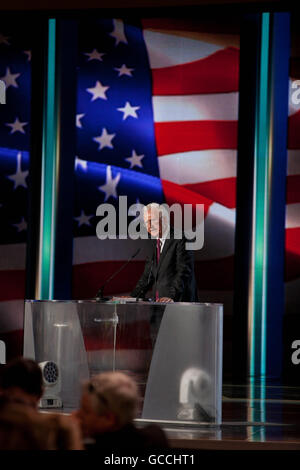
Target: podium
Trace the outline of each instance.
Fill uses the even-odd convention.
[[[97,373],[117,370],[129,374],[138,382],[142,399],[138,418],[149,421],[190,424],[201,423],[220,424],[222,419],[222,356],[223,334],[223,308],[222,304],[186,303],[115,302],[100,303],[95,300],[61,301],[45,301],[25,300],[24,338],[24,357],[32,358],[41,363],[52,361],[57,364],[59,373],[56,390],[63,403],[64,411],[71,411],[79,406],[82,383]]]

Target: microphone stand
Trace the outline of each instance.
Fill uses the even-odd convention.
[[[108,283],[128,265],[131,260],[137,256],[137,255],[141,250],[141,248],[139,248],[127,261],[126,263],[121,266],[118,270],[111,275],[99,289],[96,295],[96,300],[98,301],[102,301],[104,302],[110,300],[110,298],[108,297],[104,297],[103,295],[104,289]]]
[[[152,257],[151,265],[149,273],[147,282],[147,286],[149,285],[150,279],[152,273],[153,261],[154,261]],[[136,295],[136,297],[138,300],[140,295],[143,291],[143,287],[138,291],[138,295]],[[142,300],[144,300],[143,298]]]

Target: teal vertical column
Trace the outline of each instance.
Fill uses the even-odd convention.
[[[252,319],[249,313],[250,292],[252,273],[252,253],[253,249],[252,236],[253,225],[254,177],[255,131],[255,126],[257,114],[256,107],[258,88],[258,65],[260,61],[261,27],[261,15],[257,13],[247,15],[242,18],[240,42],[239,87],[238,147],[237,158],[236,205],[236,215],[234,273],[235,273],[233,323],[233,375],[236,380],[244,380],[249,374],[249,361],[251,342],[249,331]]]
[[[29,199],[29,212],[26,277],[26,297],[36,299],[69,299],[71,295],[72,276],[73,222],[73,200],[74,168],[76,137],[76,76],[77,54],[77,22],[63,19],[44,19],[38,30],[38,37],[32,55],[32,117]]]
[[[266,351],[265,358],[266,376],[271,377],[277,377],[282,373],[283,353],[283,318],[285,305],[284,300],[284,274],[285,252],[285,226],[286,204],[287,147],[288,109],[289,72],[290,52],[290,13],[272,13],[272,37],[270,54],[271,60],[271,110],[269,157],[269,187],[270,201],[268,221],[269,227],[268,238],[268,250],[269,254],[268,265],[268,280],[267,313],[265,325],[268,333],[266,337]]]
[[[267,280],[268,246],[267,246],[269,190],[268,169],[269,160],[270,108],[270,85],[269,64],[270,42],[270,13],[263,13],[261,24],[261,48],[258,75],[259,84],[256,105],[254,161],[253,221],[252,232],[252,250],[250,288],[251,292],[249,310],[249,339],[250,343],[249,358],[249,376],[265,376],[265,349],[266,333],[265,328],[266,314]]]
[[[279,43],[283,32],[289,39],[289,15],[285,13],[262,13],[261,23],[260,59],[258,69],[258,81],[256,105],[254,159],[254,174],[252,232],[251,273],[249,289],[248,322],[248,339],[249,343],[248,370],[250,377],[262,379],[269,378],[281,378],[282,343],[282,320],[284,305],[283,275],[285,194],[286,164],[287,155],[286,146],[287,124],[289,40],[285,40],[282,48]]]
[[[268,288],[267,268],[268,262],[268,225],[270,196],[269,191],[269,170],[270,124],[270,82],[271,78],[269,64],[271,36],[270,13],[263,13],[261,20],[260,49],[257,76],[258,81],[255,108],[256,107],[254,145],[254,156],[252,233],[251,268],[248,317],[248,339],[249,343],[248,372],[250,379],[249,395],[251,414],[248,421],[259,422],[264,422],[266,418],[265,413],[265,391],[266,363],[265,359],[266,349],[266,315]],[[259,399],[260,407],[257,407],[256,399]]]
[[[56,79],[56,19],[49,19],[48,24],[48,42],[47,65],[47,78],[44,99],[43,133],[42,152],[41,191],[40,233],[38,275],[36,298],[43,299],[53,299],[54,278],[55,242],[55,223],[57,183],[57,162],[58,144],[57,135],[58,131],[57,126]]]
[[[233,334],[233,357],[234,375],[236,379],[250,378],[251,389],[250,398],[264,398],[264,386],[266,378],[280,379],[283,349],[282,344],[282,319],[284,311],[284,274],[285,218],[285,202],[287,151],[288,97],[290,24],[288,13],[267,13],[246,15],[241,30],[240,85],[238,143],[236,221],[235,248],[235,280]],[[261,386],[259,396],[255,395],[255,385],[258,379]],[[255,420],[260,422],[265,417],[263,408]]]
[[[53,292],[55,299],[70,299],[72,295],[72,268],[73,254],[74,194],[75,171],[74,170],[76,150],[76,132],[77,78],[77,44],[78,26],[76,21],[59,18],[57,22],[57,53],[56,76],[57,83],[56,90],[56,99],[58,108],[57,163],[56,223],[54,275],[54,288]]]

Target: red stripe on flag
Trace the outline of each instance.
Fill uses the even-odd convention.
[[[126,262],[123,261],[109,260],[107,261],[103,261],[91,263],[86,263],[77,265],[73,265],[73,298],[80,299],[94,298],[98,290],[103,283]],[[109,283],[105,289],[105,294],[115,294],[125,292],[130,292],[135,286],[144,269],[144,261],[137,261],[135,260],[128,264],[126,268]]]
[[[0,292],[0,301],[6,301],[13,300],[24,299],[25,293],[25,270],[4,270],[0,272],[0,283],[1,287]]]
[[[236,178],[225,178],[227,179],[222,179],[200,183],[190,184],[184,184],[183,187],[192,191],[200,194],[220,204],[229,208],[236,208]]]
[[[300,175],[288,175],[287,178],[286,199],[286,204],[299,203],[300,201],[300,190],[299,192],[300,184]]]
[[[155,123],[155,128],[157,152],[159,156],[176,153],[196,150],[213,149],[235,149],[237,146],[237,121],[186,121],[182,122],[163,122]]]
[[[97,291],[107,278],[121,266],[123,262],[119,261],[99,261],[101,262],[81,264],[73,266],[73,299],[89,299],[95,296]],[[233,256],[214,260],[198,261],[195,262],[195,271],[197,284],[200,290],[224,290],[233,289]],[[133,261],[105,288],[104,294],[109,295],[113,295],[131,292],[135,286],[143,271],[145,261]]]
[[[195,272],[197,285],[199,290],[210,290],[214,291],[221,290],[233,290],[234,285],[234,256],[230,256],[225,258],[220,258],[213,260],[202,260],[196,261],[195,266]]]
[[[222,22],[219,23],[210,19],[196,15],[194,18],[175,18],[143,18],[141,21],[143,29],[152,29],[176,32],[182,31],[181,35],[189,32],[193,32],[197,34],[202,34],[206,32],[213,34],[218,38],[223,35],[229,35],[228,42],[231,40],[232,35],[236,35],[239,40],[240,28],[239,22],[236,22],[234,18],[232,23],[229,18],[226,18],[226,23]],[[189,36],[192,38],[195,36]]]
[[[195,264],[196,279],[199,290],[210,290],[214,291],[221,290],[234,290],[234,256],[230,256],[225,258],[219,258],[215,260],[209,260],[197,261]],[[300,232],[300,228],[288,229],[286,232],[286,255],[285,276],[284,281],[287,282],[296,279],[300,277],[300,250],[299,246]]]
[[[182,204],[180,205],[187,204],[192,204],[195,208],[197,204],[204,204],[204,213],[206,217],[206,215],[210,206],[212,205],[214,201],[208,198],[203,195],[198,194],[175,183],[165,180],[161,180],[164,194],[167,204],[171,206],[172,204],[177,203]]]
[[[152,69],[153,87],[153,95],[183,95],[207,93],[220,93],[238,91],[239,87],[239,49],[230,47],[216,52],[206,58],[191,63],[156,69]],[[222,70],[222,77],[220,80],[220,70]]]
[[[73,298],[80,299],[87,299],[95,296],[99,288],[106,280],[110,275],[119,269],[125,261],[116,261],[110,260],[91,263],[78,264],[73,266]],[[197,283],[200,290],[222,290],[233,289],[233,256],[214,260],[196,261],[196,267]],[[105,293],[109,295],[120,293],[129,292],[133,289],[142,273],[144,268],[144,261],[138,261],[134,260],[105,288]],[[286,229],[286,262],[285,281],[289,281],[300,277],[300,247],[299,243],[300,235],[300,228]],[[5,281],[5,289],[1,289],[1,301],[24,298],[24,289],[25,271],[13,271],[1,271],[0,283]]]
[[[154,29],[170,31],[182,31],[186,33],[188,31],[194,31],[199,32],[199,25],[201,24],[198,19],[194,21],[190,17],[187,22],[187,19],[168,18],[143,18],[141,21],[143,29]]]
[[[288,117],[288,148],[291,149],[299,149],[300,147],[300,135],[299,131],[300,125],[300,111],[297,111],[296,113]]]
[[[0,336],[0,340],[4,341],[6,348],[6,362],[7,362],[14,358],[23,354],[23,337],[24,339],[23,329],[21,330],[15,330],[7,331],[3,333],[1,331]]]
[[[286,247],[285,270],[285,281],[289,281],[300,277],[300,246],[299,242],[300,238],[300,227],[292,228],[286,230]]]

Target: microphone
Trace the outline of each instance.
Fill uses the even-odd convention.
[[[110,299],[108,298],[103,297],[103,295],[104,289],[109,282],[127,266],[131,261],[131,260],[135,258],[141,250],[141,248],[138,248],[138,249],[122,266],[107,279],[104,283],[99,289],[96,295],[96,299],[102,301],[106,301]]]

